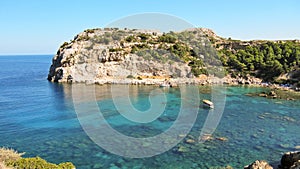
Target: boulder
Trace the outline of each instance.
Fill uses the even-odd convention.
[[[291,169],[300,169],[300,160],[299,160],[293,164],[294,165],[289,168]]]
[[[256,160],[256,161],[249,165],[244,167],[244,169],[273,169],[273,167],[268,164],[269,163],[263,160]]]
[[[289,169],[293,166],[294,168],[298,166],[299,169],[300,165],[299,163],[300,157],[300,151],[295,151],[297,152],[288,152],[283,155],[281,159],[281,163],[280,168],[283,169]]]

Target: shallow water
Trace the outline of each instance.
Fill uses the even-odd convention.
[[[57,163],[65,161],[72,161],[79,169],[92,168],[206,168],[230,165],[236,168],[241,168],[257,159],[265,159],[272,163],[278,162],[283,152],[295,150],[295,146],[300,145],[300,133],[299,129],[300,121],[300,102],[246,96],[245,93],[260,92],[267,89],[252,87],[226,87],[226,96],[226,104],[223,115],[213,137],[225,137],[229,141],[221,141],[216,139],[199,144],[188,144],[183,141],[165,153],[149,158],[133,159],[111,154],[100,147],[89,138],[82,128],[77,118],[72,101],[72,85],[66,85],[49,83],[46,79],[52,56],[0,56],[0,132],[1,136],[0,146],[11,147],[21,152],[26,152],[26,156],[40,156],[51,162]],[[120,115],[116,109],[111,99],[111,85],[96,86],[97,102],[105,118],[114,129],[128,136],[137,137],[151,137],[163,132],[173,125],[178,115],[181,99],[180,90],[175,88],[167,89],[161,89],[166,94],[167,102],[162,102],[166,107],[164,113],[157,119],[151,123],[139,124],[130,121]],[[137,110],[147,110],[150,106],[148,98],[150,92],[158,87],[152,86],[129,86],[130,100]],[[209,110],[200,108],[196,121],[188,137],[197,140]],[[207,86],[200,86],[199,90],[201,99],[210,98],[211,88]],[[183,147],[187,152],[181,153],[177,152],[179,147]]]

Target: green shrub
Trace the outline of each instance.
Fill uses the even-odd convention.
[[[68,162],[64,163],[62,163],[58,165],[51,163],[50,163],[43,159],[39,157],[35,157],[33,158],[21,158],[15,161],[11,160],[7,162],[6,163],[7,166],[16,168],[25,169],[44,169],[42,168],[49,169],[74,169],[75,167],[72,163]]]
[[[66,162],[58,164],[58,167],[62,169],[75,169],[75,166],[70,162]]]
[[[39,157],[29,158],[22,158],[21,156],[25,154],[26,153],[19,153],[16,151],[12,149],[4,148],[0,148],[0,167],[1,169],[3,168],[10,167],[18,169],[75,169],[75,166],[70,162],[61,163],[57,165],[52,163],[50,163],[43,159]],[[5,167],[4,165],[5,163]]]
[[[107,46],[109,44],[111,40],[108,38],[103,38],[102,41],[103,44],[104,42]]]
[[[115,40],[119,41],[120,40],[122,39],[122,34],[120,33],[113,33],[112,35],[112,39]]]
[[[88,29],[83,32],[90,33],[94,33],[96,31],[93,29]]]
[[[127,42],[131,42],[135,41],[135,37],[131,35],[131,36],[126,37],[125,40]]]
[[[122,48],[111,48],[110,47],[109,52],[115,52],[122,51]]]
[[[138,50],[139,49],[135,46],[134,45],[131,49],[131,53],[136,53]]]
[[[151,35],[143,33],[139,34],[138,36],[141,40],[142,42],[146,42],[146,40],[148,40],[151,36]]]
[[[208,71],[204,68],[202,68],[192,67],[191,70],[194,76],[198,77],[199,75],[203,74],[208,75]]]
[[[159,37],[159,42],[174,43],[177,41],[177,38],[170,34],[165,34]]]
[[[132,75],[128,75],[126,78],[134,79],[135,77]]]
[[[65,48],[69,43],[68,42],[64,42],[61,46],[60,48]]]

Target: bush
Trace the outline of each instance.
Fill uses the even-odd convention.
[[[134,79],[135,77],[132,75],[128,75],[126,78]]]
[[[192,70],[193,75],[197,77],[202,74],[208,75],[208,71],[204,68],[198,68],[192,67],[191,72]]]
[[[6,165],[10,167],[26,169],[41,169],[45,168],[50,169],[74,169],[75,167],[72,163],[68,162],[64,163],[62,163],[58,165],[51,163],[50,163],[43,159],[39,157],[35,157],[33,158],[21,158],[15,161],[11,160],[11,161],[6,162]]]
[[[113,35],[112,33],[112,38],[113,40],[117,40],[118,41],[122,39],[122,34],[120,33],[114,33]]]
[[[151,35],[143,33],[139,34],[138,36],[141,40],[142,42],[146,42],[146,40],[148,40],[151,36]]]
[[[107,46],[110,42],[110,39],[108,38],[103,38],[101,42],[106,44]]]
[[[93,29],[88,29],[83,32],[90,33],[94,33],[96,31]]]
[[[135,39],[135,37],[131,35],[131,36],[126,37],[125,40],[127,42],[133,42]]]
[[[131,53],[136,53],[138,50],[139,49],[135,46],[134,45],[131,49]]]
[[[159,42],[174,43],[177,41],[177,38],[172,35],[169,34],[165,34],[159,37]]]
[[[9,169],[6,167],[11,167],[19,169],[75,169],[75,166],[70,162],[61,163],[57,165],[56,164],[50,163],[43,159],[39,157],[29,158],[22,158],[21,156],[25,154],[26,153],[19,153],[16,151],[12,149],[4,148],[0,148],[0,168],[3,169]]]
[[[110,47],[109,52],[115,52],[122,51],[122,48],[111,48]]]
[[[64,42],[61,46],[60,48],[65,48],[69,43],[68,42]]]

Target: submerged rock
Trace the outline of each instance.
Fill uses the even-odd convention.
[[[180,146],[177,150],[178,153],[184,153],[188,152],[188,148],[184,147],[185,146]]]
[[[213,138],[211,134],[203,134],[203,135],[199,137],[199,141],[206,141],[213,140]]]
[[[189,144],[194,144],[196,141],[192,139],[187,139],[185,142]]]
[[[300,99],[300,93],[298,92],[291,91],[282,89],[280,88],[276,89],[270,88],[272,89],[268,92],[269,91],[265,91],[258,93],[249,93],[245,94],[246,96],[255,97],[264,97],[270,99],[280,99],[289,100],[291,101]],[[282,104],[282,102],[281,102],[277,102],[275,103]]]
[[[218,137],[215,139],[222,141],[228,141],[228,138],[224,137]]]

